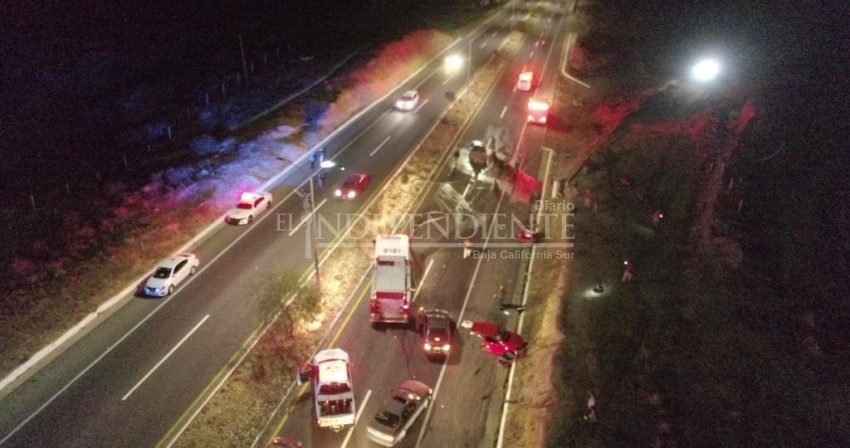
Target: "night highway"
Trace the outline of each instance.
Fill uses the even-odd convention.
[[[200,271],[165,300],[136,297],[4,399],[0,419],[0,445],[14,447],[49,446],[154,446],[210,386],[249,342],[260,321],[259,311],[246,292],[272,268],[284,266],[300,272],[311,269],[312,260],[304,255],[306,225],[293,233],[279,230],[278,214],[301,216],[302,202],[293,189],[303,187],[311,167],[305,160],[272,190],[275,199],[272,210],[247,227],[221,225],[191,250],[201,259]],[[367,324],[363,290],[356,292],[348,313],[354,313],[333,342],[348,351],[354,360],[356,392],[363,412],[350,438],[346,434],[314,430],[307,399],[300,400],[283,424],[280,434],[301,437],[308,446],[338,446],[347,440],[350,446],[367,446],[364,426],[393,386],[413,376],[436,388],[435,407],[414,428],[402,446],[464,446],[473,446],[483,439],[489,401],[497,397],[499,364],[478,349],[478,342],[461,330],[462,345],[444,366],[424,359],[416,334],[397,328],[378,333]],[[351,172],[369,173],[373,178],[368,196],[391,186],[383,183],[449,107],[446,91],[459,92],[466,82],[464,71],[446,74],[440,57],[323,144],[328,158],[337,166],[327,170],[324,186],[315,190],[319,214],[356,213],[369,197],[347,202],[335,200],[332,190]],[[530,29],[501,80],[461,140],[481,138],[490,126],[505,126],[514,140],[521,136],[525,170],[536,173],[535,151],[543,133],[542,128],[526,128],[524,114],[529,93],[513,91],[516,74],[525,65],[543,73],[542,95],[555,77],[562,39],[558,33],[563,15],[536,14],[526,21]],[[456,250],[417,251],[422,271],[429,267],[420,287],[417,305],[448,309],[455,318],[501,321],[502,316],[491,298],[501,284],[510,288],[517,269],[517,261],[462,259]],[[455,46],[460,51],[471,50],[474,64],[483,65],[511,31],[505,14],[473,34],[471,46],[464,39]],[[527,205],[499,201],[487,185],[472,184],[466,198],[476,212],[527,213]],[[406,89],[418,89],[422,99],[413,113],[402,113],[391,108],[398,95]],[[441,179],[462,191],[469,179],[460,175]],[[430,195],[421,205],[421,212],[433,209]]]
[[[342,348],[351,355],[354,366],[355,393],[360,404],[358,424],[337,433],[316,429],[309,386],[304,386],[290,398],[278,423],[278,435],[299,438],[309,447],[361,447],[376,446],[366,438],[366,426],[395,385],[414,377],[435,389],[435,402],[425,419],[420,418],[399,446],[407,447],[492,446],[495,439],[493,420],[498,419],[505,371],[495,358],[479,350],[479,340],[460,328],[459,345],[444,364],[427,359],[422,350],[420,337],[409,329],[393,328],[382,331],[372,329],[368,322],[368,289],[365,284],[355,295],[355,300],[346,316],[344,328],[337,330],[329,345]],[[503,127],[518,145],[525,171],[537,174],[541,159],[538,151],[545,128],[525,124],[527,100],[533,94],[542,98],[550,97],[558,70],[558,58],[561,53],[563,14],[539,14],[526,23],[530,26],[520,47],[480,111],[472,120],[460,142],[483,138],[489,128]],[[507,316],[500,312],[498,298],[500,285],[510,292],[514,288],[521,257],[510,258],[501,256],[501,249],[491,249],[492,259],[462,258],[460,250],[455,248],[426,249],[416,253],[424,275],[419,286],[417,307],[446,309],[459,322],[465,319],[490,321],[515,326],[515,313]],[[531,207],[522,203],[511,203],[506,196],[494,195],[490,185],[484,181],[472,182],[468,176],[442,176],[440,180],[460,193],[471,185],[465,198],[475,213],[504,213],[526,216]],[[542,78],[537,92],[518,92],[515,88],[517,75],[523,67],[532,67]],[[473,42],[473,51],[485,52],[490,45],[497,45],[504,36],[486,31]],[[441,209],[435,196],[442,195],[440,185],[435,185],[415,213],[426,213]],[[511,253],[528,249],[509,249]]]

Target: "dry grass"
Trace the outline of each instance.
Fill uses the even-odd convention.
[[[563,304],[568,294],[570,278],[569,259],[558,258],[557,254],[567,249],[543,248],[538,254],[550,254],[550,256],[534,260],[534,268],[525,315],[525,327],[523,332],[531,343],[531,348],[526,358],[516,365],[517,371],[513,390],[515,394],[512,398],[518,404],[512,408],[507,420],[506,433],[511,435],[510,447],[518,448],[531,448],[545,446],[547,428],[553,412],[562,406],[565,398],[559,395],[553,382],[557,379],[555,362],[557,352],[564,341],[564,337],[559,328]]]

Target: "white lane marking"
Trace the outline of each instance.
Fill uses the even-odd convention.
[[[122,397],[122,401],[124,401],[139,387],[186,341],[211,315],[208,314],[203,318],[169,351],[153,368]]]
[[[533,49],[529,55],[529,58],[533,58],[535,51],[534,53]]]
[[[362,414],[371,395],[372,392],[370,388],[365,396],[362,402],[360,403],[358,411],[355,417],[354,425],[351,426],[348,431],[346,437],[342,443],[341,448],[345,448],[348,444],[351,438],[353,431],[357,424]]]
[[[506,112],[507,108],[507,106],[504,106],[502,111],[499,117],[501,118],[499,119],[503,119],[504,116]]]
[[[288,236],[291,236],[300,229],[300,227],[310,220],[311,216],[316,212],[327,202],[327,198],[325,198],[317,205],[313,211],[312,211],[300,221],[298,225],[289,232]]]
[[[425,99],[414,111],[414,113],[418,113],[421,108],[428,102],[428,99]]]
[[[486,41],[485,41],[478,47],[481,49],[482,49],[486,46],[488,42]]]
[[[456,322],[462,322],[468,303],[473,291],[480,268],[485,257],[479,257],[465,296],[464,301]],[[428,427],[428,423],[431,413],[435,406],[429,406],[416,443],[415,447],[420,448],[425,432]],[[443,362],[434,390],[431,403],[435,402],[448,364]],[[481,251],[486,251],[491,236],[496,226],[490,226]],[[500,195],[494,215],[499,216],[498,214],[505,196],[504,192]]]
[[[535,42],[535,43],[534,47],[537,48],[539,44],[539,41]]]
[[[454,74],[449,74],[446,78],[441,85],[445,85],[452,79],[453,75]]]
[[[419,285],[416,289],[416,291],[411,301],[411,302],[415,302],[422,288],[423,283],[424,284],[430,270],[433,264],[434,260],[430,259],[428,264],[424,273],[419,283]]]
[[[391,137],[392,136],[388,136],[368,155],[371,157],[385,145]]]

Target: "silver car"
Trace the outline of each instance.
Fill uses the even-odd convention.
[[[411,426],[429,405],[432,399],[433,393],[432,389],[424,383],[414,380],[406,380],[394,390],[391,396],[382,406],[370,423],[367,429],[367,436],[373,441],[381,445],[389,447],[394,446],[402,440]]]
[[[144,292],[147,296],[156,297],[163,297],[171,294],[179,283],[194,274],[199,266],[199,260],[194,254],[186,253],[181,253],[161,261],[156,269],[146,282],[144,288]]]

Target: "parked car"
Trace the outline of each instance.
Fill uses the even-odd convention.
[[[240,225],[249,224],[261,213],[267,210],[271,207],[272,199],[271,193],[265,192],[244,192],[240,197],[239,203],[227,213],[225,220],[231,224]]]
[[[194,254],[186,253],[182,253],[162,260],[146,282],[144,288],[145,295],[156,297],[163,297],[171,294],[178,285],[189,276],[194,274],[199,266],[199,260]]]
[[[369,439],[383,446],[392,447],[399,443],[416,420],[430,404],[433,396],[433,390],[425,384],[416,380],[405,380],[392,393],[390,398],[386,400],[367,427],[367,435]]]

